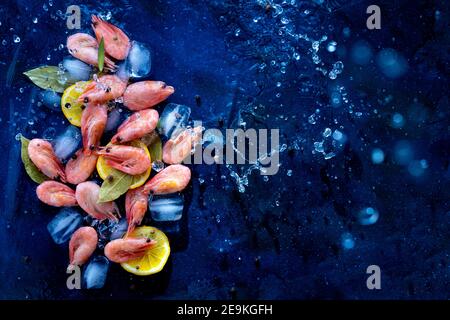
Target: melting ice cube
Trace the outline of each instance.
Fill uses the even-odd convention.
[[[84,284],[87,289],[98,289],[104,286],[106,280],[109,267],[109,262],[107,258],[103,256],[94,256],[89,263],[84,271],[83,276],[83,280]]]
[[[39,93],[39,97],[42,103],[47,107],[52,110],[57,110],[59,111],[61,107],[61,96],[59,95],[55,92],[51,90],[48,90],[44,91],[40,91]]]
[[[183,211],[184,205],[184,200],[182,195],[178,193],[174,194],[161,196],[154,196],[150,201],[149,206],[152,218],[156,221],[176,221],[181,219]]]
[[[109,132],[116,131],[116,130],[119,126],[125,119],[125,114],[126,114],[122,108],[117,108],[118,107],[115,108],[109,112],[108,117],[107,123],[105,128],[105,132]]]
[[[125,233],[126,233],[128,226],[127,220],[125,219],[121,219],[119,222],[114,225],[111,229],[110,241],[117,239],[122,238]]]
[[[186,127],[189,118],[191,113],[191,109],[184,105],[174,104],[176,103],[169,103],[164,109],[159,119],[159,132],[169,138],[174,137],[179,133],[180,133],[182,128]]]
[[[63,160],[67,159],[77,151],[81,145],[81,139],[82,139],[80,130],[74,126],[69,126],[62,134],[55,138],[52,143],[53,145],[54,151],[57,157]]]
[[[129,72],[130,77],[137,78],[145,77],[150,73],[151,67],[151,57],[150,50],[143,44],[137,41],[133,41],[129,54],[127,58],[127,68]]]
[[[63,60],[62,65],[64,69],[68,72],[70,76],[70,80],[75,81],[85,81],[90,79],[90,77],[92,70],[91,66],[77,59],[70,57],[68,57]]]
[[[47,226],[47,229],[56,244],[62,244],[68,241],[74,232],[81,226],[83,218],[78,212],[73,209],[69,208],[63,208],[50,222]]]

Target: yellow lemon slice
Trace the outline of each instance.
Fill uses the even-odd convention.
[[[61,105],[62,111],[64,115],[68,120],[71,124],[76,126],[81,127],[81,120],[82,112],[84,108],[83,103],[78,102],[77,100],[84,90],[85,88],[91,81],[80,81],[65,89],[62,96],[61,101]]]
[[[115,169],[107,165],[104,157],[100,156],[98,159],[96,166],[99,176],[104,180],[111,174],[112,170],[116,170]],[[146,182],[150,175],[151,171],[151,167],[149,167],[147,171],[141,174],[133,176],[133,181],[129,189],[134,189],[140,187]],[[135,140],[124,144],[131,146],[142,148],[145,152],[151,161],[150,153],[147,147],[144,143],[139,140]]]
[[[154,274],[161,271],[166,263],[170,254],[170,247],[168,238],[163,232],[156,228],[148,226],[143,226],[135,229],[129,236],[132,237],[145,237],[156,241],[156,245],[146,251],[145,255],[140,258],[121,263],[121,266],[127,271],[136,275],[143,276]]]

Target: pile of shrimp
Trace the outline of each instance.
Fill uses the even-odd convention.
[[[36,190],[37,198],[46,204],[55,207],[78,206],[88,215],[100,221],[108,219],[117,222],[120,217],[120,210],[114,201],[98,202],[100,186],[95,182],[89,180],[95,170],[98,157],[103,156],[109,166],[130,175],[138,175],[148,170],[152,163],[143,149],[125,144],[152,133],[156,128],[159,117],[158,111],[151,109],[174,93],[174,88],[161,81],[143,81],[129,84],[127,80],[113,74],[118,61],[126,59],[130,49],[130,39],[122,30],[96,16],[92,16],[92,27],[96,37],[83,33],[77,33],[68,37],[67,46],[70,54],[76,58],[93,66],[97,66],[100,39],[104,40],[105,60],[105,67],[108,73],[100,76],[86,87],[78,100],[85,105],[81,120],[82,146],[65,165],[56,155],[50,142],[36,138],[31,140],[28,146],[28,154],[31,161],[49,179],[38,186]],[[110,241],[104,248],[105,255],[109,260],[119,263],[138,258],[144,255],[146,250],[156,244],[154,240],[132,237],[133,230],[140,225],[148,209],[148,199],[151,194],[160,195],[182,191],[189,183],[191,176],[190,169],[180,163],[191,154],[192,146],[198,141],[201,130],[195,128],[186,130],[165,144],[163,150],[163,161],[168,165],[140,187],[128,190],[125,197],[125,208],[128,230],[123,238]],[[69,268],[85,264],[98,246],[98,233],[92,226],[84,226],[75,231],[69,242]],[[107,122],[107,104],[120,97],[125,107],[135,112],[121,124],[107,146],[101,146],[100,142]]]

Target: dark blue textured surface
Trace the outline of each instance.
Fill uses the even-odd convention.
[[[161,299],[202,298],[308,299],[313,298],[362,299],[449,299],[450,285],[449,237],[450,153],[448,78],[449,72],[448,8],[444,1],[377,1],[382,9],[382,30],[370,31],[365,28],[367,1],[296,1],[295,7],[286,2],[283,13],[276,17],[255,1],[103,1],[85,1],[82,7],[82,30],[89,31],[89,14],[112,12],[112,21],[124,29],[132,39],[150,44],[153,54],[152,78],[165,81],[177,89],[169,101],[192,106],[193,118],[203,120],[206,127],[228,127],[237,127],[242,116],[248,127],[279,128],[286,150],[280,154],[280,172],[266,181],[254,170],[245,191],[240,193],[226,166],[194,165],[192,185],[187,192],[188,205],[179,233],[171,236],[174,251],[163,273],[147,278],[134,278],[115,265],[111,269],[104,289],[96,291],[66,289],[67,248],[53,243],[45,227],[57,210],[40,203],[35,196],[35,185],[26,175],[20,161],[20,145],[14,138],[19,131],[28,137],[40,137],[49,123],[60,131],[67,124],[60,113],[54,113],[36,105],[38,89],[28,82],[21,72],[42,64],[57,64],[66,54],[66,49],[58,50],[70,33],[60,15],[72,1],[57,1],[51,6],[45,1],[3,1],[0,5],[0,43],[0,75],[1,112],[0,233],[0,298],[32,299],[155,298]],[[377,63],[376,54],[384,48],[394,48],[408,63],[406,74],[394,79],[387,77]],[[336,156],[328,160],[313,151],[326,126],[343,132],[347,138],[345,145],[335,150]],[[409,142],[415,160],[425,160],[428,166],[418,178],[395,158],[395,145],[402,140]],[[311,42],[289,36],[280,19],[285,15],[297,32],[317,41],[325,35],[329,38],[321,44],[318,55],[324,64],[313,64]],[[382,290],[372,292],[366,288],[366,267],[373,264],[380,265],[382,272]],[[359,40],[370,44],[374,55],[364,66],[356,63],[351,49]],[[381,217],[373,226],[360,225],[355,216],[363,207],[376,207]],[[337,60],[344,62],[344,71],[333,81],[316,68],[329,71]],[[337,83],[345,93],[339,106],[330,106],[330,97]],[[372,148],[381,148],[386,156],[382,164],[374,165],[371,160]],[[343,249],[340,236],[351,233],[356,243],[352,249]],[[396,112],[405,118],[404,128],[393,128],[391,119]],[[332,39],[338,43],[337,52],[329,53],[325,47]],[[308,123],[308,117],[320,108],[315,124]],[[201,106],[196,106],[194,95],[201,95]],[[14,33],[21,37],[20,43],[13,43]],[[299,54],[300,60],[292,59],[294,52]],[[29,118],[35,118],[33,126],[28,124]],[[284,71],[280,63],[288,61]]]

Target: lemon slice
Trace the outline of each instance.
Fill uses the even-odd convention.
[[[156,245],[146,251],[145,255],[140,258],[121,263],[121,266],[127,271],[136,275],[143,276],[154,274],[161,271],[166,263],[170,254],[170,247],[168,238],[163,232],[156,228],[148,226],[143,226],[135,229],[129,236],[132,237],[145,237],[156,241]]]
[[[116,170],[108,165],[107,165],[104,157],[100,156],[97,161],[97,165],[96,166],[99,176],[104,180],[111,174],[112,170]],[[149,177],[151,172],[151,165],[147,171],[141,174],[133,176],[133,181],[129,189],[134,189],[139,187],[143,185]],[[151,162],[151,157],[149,151],[147,147],[144,143],[139,140],[135,140],[124,144],[131,146],[141,148],[145,151]]]
[[[61,100],[61,105],[62,111],[65,116],[71,124],[76,126],[81,127],[81,120],[82,112],[84,108],[82,103],[78,102],[77,100],[84,90],[85,88],[91,81],[80,81],[67,88],[63,93]]]

